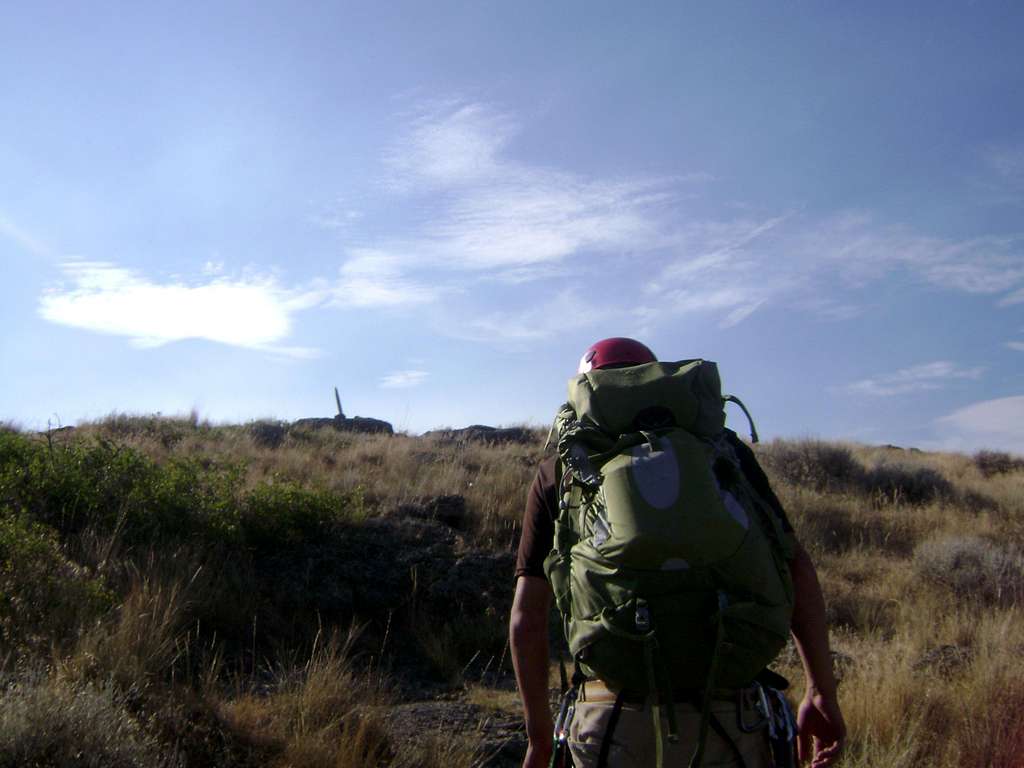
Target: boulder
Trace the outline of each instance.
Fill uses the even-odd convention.
[[[468,442],[479,442],[491,444],[529,444],[537,441],[537,435],[533,430],[522,427],[514,427],[500,428],[484,425],[473,425],[460,429],[448,429],[427,431],[423,436],[438,439],[447,442],[463,443]]]
[[[331,418],[303,418],[292,423],[290,429],[315,430],[329,427],[338,431],[375,434],[394,434],[393,426],[389,422],[374,418],[357,416],[353,417],[337,416]]]
[[[356,417],[335,417],[335,428],[341,431],[347,431],[363,433],[380,434],[386,434],[391,435],[395,433],[392,425],[386,421],[368,417],[354,416]]]

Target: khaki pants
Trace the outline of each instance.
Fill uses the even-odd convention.
[[[608,768],[653,768],[656,764],[655,734],[652,714],[648,705],[625,703],[613,733],[608,760]],[[569,734],[569,746],[576,768],[595,768],[614,703],[608,700],[585,701],[581,698],[577,703]],[[740,730],[737,720],[737,704],[729,701],[713,701],[712,710],[743,756],[747,768],[770,768],[767,726],[748,734]],[[696,708],[686,703],[674,704],[679,740],[674,744],[667,740],[668,725],[663,709],[664,768],[686,768],[697,745],[701,715]],[[709,728],[701,768],[734,768],[738,766],[734,751],[713,729]]]

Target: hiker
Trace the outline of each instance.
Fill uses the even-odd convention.
[[[553,434],[560,453],[541,462],[528,494],[516,567],[516,588],[510,619],[510,643],[529,742],[523,768],[573,764],[578,768],[639,768],[695,765],[761,767],[801,764],[821,768],[837,762],[846,735],[831,663],[823,597],[816,572],[750,448],[724,426],[724,408],[716,366],[703,360],[660,364],[648,347],[632,339],[614,338],[596,342],[582,357],[578,376],[570,382],[570,402],[559,412]],[[765,624],[775,623],[776,636],[752,626],[730,631],[729,612],[748,610],[729,589],[720,589],[703,619],[697,612],[675,617],[655,595],[631,595],[629,579],[616,581],[612,558],[638,543],[622,536],[615,506],[638,489],[648,501],[632,501],[638,522],[649,506],[679,512],[665,489],[683,487],[679,478],[700,475],[679,471],[665,456],[683,456],[690,444],[704,446],[694,455],[718,457],[704,475],[717,505],[683,543],[722,531],[753,548],[740,570],[766,560],[768,569],[751,577],[750,591],[764,590]],[[553,598],[562,614],[571,651],[577,651],[573,684],[559,712],[559,740],[548,699],[549,651],[548,617]],[[788,629],[802,662],[807,686],[794,720],[799,732],[794,744],[784,733],[794,717],[779,690],[787,686],[784,678],[764,668],[784,644]],[[686,560],[673,556],[649,567],[657,579],[685,579],[698,571],[699,549]],[[658,407],[636,408],[632,426],[593,426],[628,409],[634,390],[663,398]],[[706,409],[676,407],[677,382],[685,382],[685,397],[703,397]],[[626,605],[600,609],[601,591],[617,592]],[[571,615],[586,601],[596,602],[596,619]],[[653,552],[661,543],[658,531],[641,544]],[[587,531],[576,531],[577,520],[586,518]],[[588,567],[586,556],[605,565]],[[666,529],[665,543],[679,535]],[[595,445],[609,449],[595,458]],[[735,649],[747,642],[749,654]],[[773,561],[768,552],[785,553]]]

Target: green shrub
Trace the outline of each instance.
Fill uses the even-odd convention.
[[[216,464],[196,458],[173,458],[160,465],[131,448],[104,440],[72,442],[54,447],[22,435],[0,434],[0,499],[58,530],[65,538],[87,529],[98,535],[117,535],[128,545],[161,545],[184,541],[263,550],[294,547],[317,540],[333,522],[360,517],[363,513],[362,493],[343,494],[308,489],[292,482],[265,483],[244,494],[241,489],[243,468],[238,464]]]
[[[52,639],[61,639],[71,634],[85,621],[98,616],[112,605],[113,597],[100,579],[92,577],[64,556],[54,530],[4,511],[0,511],[0,640],[13,646],[27,643],[31,645],[46,644]]]
[[[281,549],[291,549],[319,541],[333,524],[348,519],[353,499],[347,496],[326,491],[310,490],[291,482],[261,485],[249,492],[242,501],[239,523],[246,546],[259,553],[275,552]]]
[[[0,434],[0,500],[55,528],[65,535],[91,527],[103,532],[110,532],[116,527],[135,496],[152,482],[157,470],[154,464],[136,451],[104,441],[90,445],[74,441],[58,444],[46,443],[26,435]]]

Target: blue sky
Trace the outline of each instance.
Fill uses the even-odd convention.
[[[1024,452],[1024,45],[1024,8],[1017,3],[449,3],[39,4],[11,4],[0,26],[0,320],[0,417],[33,429],[123,413],[189,412],[218,422],[331,414],[336,384],[348,414],[382,417],[413,433],[442,425],[548,423],[583,350],[598,337],[633,334],[666,359],[701,357],[719,361],[726,388],[746,400],[764,436],[823,437],[969,451],[985,447]]]

